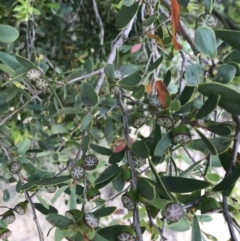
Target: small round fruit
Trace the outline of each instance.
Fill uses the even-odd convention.
[[[117,69],[115,72],[114,77],[116,80],[119,80],[123,78],[123,74],[122,71],[121,71]]]
[[[145,163],[146,165],[146,159],[136,156],[134,156],[133,159],[133,163],[135,168],[139,168],[143,166]]]
[[[34,81],[39,79],[42,75],[42,73],[39,69],[35,68],[31,68],[33,69],[29,69],[26,73],[27,78],[31,80],[35,80]]]
[[[5,228],[0,228],[0,239],[5,240],[6,240],[10,237],[12,233],[9,229]]]
[[[145,123],[147,118],[145,117],[143,113],[135,113],[132,118],[133,120],[133,125],[135,128],[139,128],[141,126]]]
[[[8,224],[9,224],[13,223],[16,219],[15,215],[12,210],[9,210],[2,215],[2,219]]]
[[[90,213],[86,213],[88,214],[85,214],[84,218],[85,222],[87,225],[88,226],[91,228],[95,229],[98,228],[99,224],[99,220],[92,214]]]
[[[73,167],[72,168],[70,172],[71,177],[76,180],[79,180],[83,178],[84,174],[84,170],[81,166],[77,165]]]
[[[119,91],[120,91],[120,87],[116,85],[115,85],[111,87],[110,90],[111,94],[118,95]]]
[[[139,201],[139,197],[138,194],[132,191],[130,191],[122,195],[121,200],[124,207],[130,211],[136,210],[135,209]]]
[[[183,216],[184,215],[184,211],[181,205],[176,203],[171,203],[167,205],[165,209],[164,216],[165,214],[166,219],[172,222],[176,222],[180,220]]]
[[[179,144],[183,145],[189,143],[191,140],[191,135],[190,131],[187,127],[183,125],[180,125],[174,129],[173,132],[173,141],[177,144]]]
[[[151,95],[149,98],[149,104],[154,107],[158,108],[161,107],[161,103],[158,95]]]
[[[49,85],[47,81],[45,79],[39,78],[40,79],[36,80],[36,86],[38,89],[45,90],[49,87]]]
[[[162,115],[164,116],[159,116],[157,119],[157,124],[161,126],[162,127],[163,127],[167,129],[173,127],[174,122],[172,117],[171,119],[169,116],[166,116]]]
[[[11,163],[10,163],[9,167],[9,171],[13,174],[17,174],[21,171],[22,167],[20,163],[16,161]]]
[[[136,241],[135,237],[130,234],[126,232],[123,232],[119,234],[117,238],[118,241]]]
[[[96,156],[92,155],[89,155],[85,156],[85,157],[83,161],[83,166],[85,170],[93,170],[97,167],[98,163],[98,160]]]
[[[27,202],[21,202],[19,203],[14,207],[14,211],[18,214],[20,215],[24,215],[26,213],[27,207]]]
[[[55,185],[49,185],[51,186],[46,186],[45,189],[46,189],[48,193],[52,193],[56,192],[57,188],[57,186]]]

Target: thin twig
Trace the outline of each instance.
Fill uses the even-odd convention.
[[[102,68],[100,69],[99,69],[88,74],[81,76],[75,78],[71,80],[66,83],[67,85],[70,84],[74,83],[81,80],[90,78],[96,75],[98,75],[102,73],[103,72],[103,68]]]
[[[123,119],[123,123],[125,140],[127,141],[127,147],[126,154],[128,165],[129,165],[132,177],[132,186],[134,191],[136,191],[137,187],[137,179],[136,172],[132,159],[132,154],[130,148],[131,143],[130,142],[129,136],[128,117],[126,112],[125,107],[122,101],[122,95],[121,91],[119,91],[118,98],[118,103],[120,107],[122,113]],[[142,233],[140,228],[140,224],[139,213],[138,207],[136,207],[133,213],[133,226],[134,226],[138,241],[143,241]]]
[[[131,31],[135,16],[133,18],[128,24],[120,33],[118,38],[114,43],[111,48],[111,51],[109,55],[108,54],[107,62],[108,64],[112,64],[114,61],[116,57],[116,53],[119,48],[120,50],[120,48],[127,39],[130,32]],[[103,83],[105,75],[104,71],[102,71],[99,78],[95,88],[95,90],[98,94]]]
[[[182,59],[181,71],[180,72],[179,85],[177,95],[176,97],[179,97],[180,96],[184,86],[182,85],[184,84],[183,81],[183,75],[185,68],[186,62],[186,58],[185,53],[181,50],[180,52]]]
[[[99,37],[100,41],[100,45],[103,46],[104,40],[104,28],[102,20],[100,15],[99,14],[97,5],[95,0],[92,0],[93,5],[93,9],[96,17],[96,20],[100,28],[100,32]]]
[[[237,156],[238,152],[240,136],[240,117],[238,116],[233,115],[232,117],[235,122],[236,122],[237,126],[235,132],[233,148],[230,165],[226,173],[224,178],[225,178],[231,174],[233,169],[236,165]],[[227,197],[223,195],[222,194],[223,202],[223,212],[225,219],[227,223],[231,238],[231,241],[236,241],[238,240],[234,229],[234,224],[228,209],[228,204]]]
[[[167,238],[166,238],[162,235],[162,231],[163,232],[161,228],[157,226],[153,220],[153,218],[152,218],[150,213],[148,209],[148,207],[146,207],[147,214],[149,219],[149,224],[151,227],[155,227],[160,235],[160,240],[167,240]]]

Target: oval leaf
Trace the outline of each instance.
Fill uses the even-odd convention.
[[[92,86],[88,83],[83,83],[80,87],[80,96],[83,104],[88,107],[92,107],[96,105],[98,102],[98,97],[95,91]]]
[[[136,86],[140,83],[141,79],[142,79],[140,75],[135,73],[136,74],[132,74],[128,76],[120,81],[119,82],[119,86],[124,87],[122,88],[127,87],[132,87]]]
[[[148,158],[149,154],[149,150],[146,145],[145,142],[141,141],[137,141],[133,143],[131,147],[131,150],[138,156],[144,158]]]
[[[201,180],[187,178],[171,176],[162,176],[161,179],[164,184],[166,188],[169,192],[180,193],[184,193],[191,192],[203,189],[208,187],[212,185],[211,183],[204,181],[199,181]]]
[[[157,144],[155,149],[154,152],[154,156],[163,156],[170,145],[172,140],[171,138],[172,134],[172,130],[171,132],[169,132],[162,137]]]
[[[129,6],[122,5],[122,7],[119,12],[116,18],[116,24],[118,28],[123,28],[129,23],[136,13],[138,9],[139,5],[139,3],[137,2],[132,5],[128,7]]]
[[[214,32],[211,28],[204,26],[198,28],[195,33],[194,43],[195,43],[197,49],[203,54],[209,57],[214,58],[216,57],[217,52],[216,45],[216,41]]]
[[[17,152],[19,155],[23,154],[30,148],[31,142],[29,139],[25,139],[18,144]]]
[[[240,50],[240,31],[228,30],[216,30],[215,32],[216,36],[234,48],[238,50]]]
[[[213,95],[209,97],[197,113],[195,117],[196,119],[200,119],[210,114],[217,106],[220,99],[220,96]]]
[[[19,35],[18,31],[14,28],[8,25],[6,25],[0,24],[0,42],[7,43],[11,43],[15,41],[18,37]]]
[[[154,185],[152,185],[146,178],[140,177],[142,178],[138,178],[137,183],[137,190],[140,195],[144,198],[148,200],[153,200],[156,196],[156,191]]]
[[[236,68],[233,66],[225,64],[218,66],[218,71],[215,77],[214,76],[214,81],[215,81],[226,84],[227,83],[229,83],[235,76],[236,72]]]
[[[90,146],[91,149],[98,153],[102,155],[106,155],[109,156],[113,154],[112,150],[105,147],[104,147],[94,144],[91,143]]]
[[[65,228],[73,223],[74,222],[70,219],[64,216],[54,213],[49,213],[46,218],[53,226],[61,228]]]

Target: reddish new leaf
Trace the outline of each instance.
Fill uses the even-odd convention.
[[[163,109],[167,108],[170,104],[171,100],[171,98],[170,94],[168,90],[162,81],[156,81],[155,85],[157,90],[158,94],[161,104],[161,105]]]
[[[112,148],[114,153],[118,153],[125,149],[125,148],[127,145],[127,144],[126,140],[122,139],[118,139],[120,140],[117,140],[113,143]]]
[[[140,43],[136,44],[131,48],[131,53],[135,53],[136,52],[141,48],[142,44]]]
[[[179,31],[180,33],[180,8],[177,0],[171,0],[171,6],[172,22],[172,37],[173,45],[176,50],[180,50],[181,49],[181,45],[177,42],[176,37],[176,35]]]

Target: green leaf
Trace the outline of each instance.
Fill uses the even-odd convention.
[[[171,135],[172,137],[172,131],[171,131],[167,133],[159,140],[159,141],[156,146],[154,153],[154,156],[163,156],[170,145],[172,140]]]
[[[171,81],[171,69],[169,69],[166,73],[163,80],[164,85],[167,87]]]
[[[212,142],[208,139],[210,138],[208,138],[197,129],[195,127],[195,130],[199,135],[200,136],[207,147],[212,155],[216,155],[218,154],[216,149]]]
[[[174,201],[174,197],[173,199],[170,194],[167,190],[164,184],[158,174],[151,160],[149,160],[149,163],[151,170],[153,173],[155,177],[157,184],[157,190],[158,194],[164,197],[169,200]]]
[[[194,86],[198,85],[202,78],[202,74],[204,67],[202,65],[198,64],[191,64],[193,65],[189,65],[186,67],[185,74],[186,85],[189,86]]]
[[[149,150],[146,145],[145,142],[141,141],[136,141],[131,145],[131,149],[134,153],[135,154],[140,157],[144,158],[148,158],[149,154]]]
[[[197,49],[203,54],[209,57],[214,58],[215,58],[217,53],[216,42],[214,31],[210,28],[205,26],[201,26],[203,27],[200,27],[196,30],[195,35],[194,42]]]
[[[237,166],[232,172],[231,174],[230,174],[226,177],[218,184],[213,188],[213,191],[223,191],[227,190],[231,187],[234,186],[236,182],[240,176],[240,166]]]
[[[3,196],[2,197],[4,202],[8,202],[10,199],[10,194],[8,190],[6,189],[4,189],[3,192]]]
[[[212,1],[214,0],[200,0],[200,1],[204,6],[205,7],[207,12],[210,13],[211,13],[213,6],[213,2]]]
[[[150,64],[148,70],[149,72],[159,67],[159,66],[163,60],[163,55],[157,59],[154,63]]]
[[[200,119],[210,114],[217,106],[220,99],[220,96],[214,95],[209,96],[208,98],[200,109],[197,113],[195,117],[196,119]]]
[[[53,226],[61,228],[65,228],[70,225],[73,224],[73,221],[70,219],[64,216],[54,213],[49,213],[46,218]]]
[[[196,162],[183,171],[179,176],[180,177],[187,177],[192,173],[190,172],[194,171],[203,160],[199,160],[201,161]]]
[[[18,62],[24,66],[29,69],[35,67],[35,65],[27,59],[21,56],[17,55],[16,54],[16,58]]]
[[[236,50],[233,51],[223,59],[224,63],[229,63],[233,62],[240,63],[240,51]]]
[[[236,115],[240,115],[240,106],[238,102],[234,103],[230,103],[223,100],[222,99],[221,97],[219,104],[218,105],[225,110],[231,114]]]
[[[124,5],[122,5],[122,7],[118,13],[116,17],[116,26],[119,28],[124,28],[132,19],[136,13],[138,9],[139,5],[139,3],[137,2],[132,5],[128,7]]]
[[[1,70],[6,73],[10,75],[12,77],[14,77],[16,75],[13,69],[7,65],[3,64],[0,64],[0,70]]]
[[[7,65],[14,70],[15,70],[21,67],[22,65],[17,61],[15,57],[6,53],[0,51],[0,59],[3,63]]]
[[[123,79],[118,82],[120,84],[118,85],[124,88],[125,87],[133,87],[137,86],[140,82],[142,78],[141,77],[140,75],[135,73],[135,74],[130,75]]]
[[[45,209],[49,209],[49,206],[45,199],[40,196],[41,195],[36,194],[37,197],[39,201],[43,206]]]
[[[80,127],[80,129],[82,132],[90,125],[94,118],[95,117],[91,114],[87,114],[87,116],[86,114],[82,120]]]
[[[113,122],[111,117],[107,116],[104,129],[104,133],[106,140],[110,143],[112,143],[114,139],[114,135]]]
[[[218,154],[220,154],[224,152],[228,149],[231,144],[232,140],[232,138],[220,137],[216,138],[208,138],[209,141],[213,144],[216,149]],[[190,148],[195,150],[200,151],[206,155],[209,153],[209,150],[205,143],[202,139],[197,139],[193,140],[189,143],[186,145]]]
[[[109,241],[116,241],[117,237],[122,231],[127,230],[125,229],[130,227],[129,226],[121,225],[111,225],[113,226],[108,226],[103,228],[98,231],[98,233]]]
[[[34,203],[34,208],[40,212],[41,213],[45,215],[48,215],[50,213],[58,213],[58,210],[54,207],[50,205],[49,204],[49,209],[47,209],[40,203]]]
[[[179,98],[179,99],[181,103],[181,105],[183,105],[187,103],[191,98],[195,90],[195,87],[193,86],[185,86],[185,87],[182,92]]]
[[[124,76],[126,75],[130,75],[139,71],[142,70],[143,67],[139,65],[130,64],[126,64],[124,65],[120,65],[118,66],[118,70],[121,71]]]
[[[108,162],[110,163],[108,164],[115,164],[121,161],[123,158],[125,154],[125,150],[122,151],[117,153],[112,153],[112,155],[110,157]]]
[[[83,139],[82,143],[81,148],[84,154],[86,154],[88,150],[91,138],[90,135],[86,135]]]
[[[204,125],[205,128],[209,131],[221,136],[226,136],[230,135],[232,131],[231,130],[226,124],[219,123],[215,122],[205,122]]]
[[[105,169],[95,181],[95,185],[103,182],[109,179],[116,174],[119,170],[119,168],[117,164],[114,164],[110,166]]]
[[[82,83],[82,85],[80,87],[80,96],[83,104],[88,107],[92,107],[96,105],[98,102],[98,97],[95,91],[89,83]]]
[[[108,216],[112,214],[117,208],[115,207],[104,207],[102,208],[97,210],[92,213],[94,216],[98,218]]]
[[[180,101],[178,100],[174,100],[173,102],[172,100],[170,107],[171,111],[176,111],[180,109],[181,105]]]
[[[17,153],[20,155],[24,154],[30,147],[31,143],[32,142],[28,139],[23,139],[19,144],[18,142]]]
[[[115,68],[113,64],[107,64],[104,69],[104,72],[107,77],[112,80],[115,78]]]
[[[63,125],[59,124],[53,124],[51,128],[53,133],[56,134],[60,134],[69,132],[67,130]]]
[[[219,38],[237,50],[240,50],[240,31],[230,30],[216,30],[215,33],[217,38]]]
[[[202,241],[201,231],[200,228],[197,217],[195,215],[193,221],[192,230],[191,241]]]
[[[0,24],[0,42],[7,43],[11,43],[15,41],[18,37],[19,35],[18,31],[14,28],[8,25],[6,25]]]
[[[103,139],[104,135],[102,131],[103,130],[97,129],[99,128],[92,127],[90,131],[90,133],[94,139],[99,140]]]
[[[36,168],[32,163],[21,163],[22,167],[26,172],[28,175],[31,175],[36,172],[37,169]]]
[[[214,78],[214,81],[226,84],[227,83],[229,83],[235,76],[236,72],[236,68],[230,65],[225,64],[218,66],[218,71]]]
[[[153,200],[156,196],[156,191],[154,185],[151,184],[146,178],[140,177],[139,179],[138,177],[137,184],[137,192],[144,198],[148,200]]]
[[[112,153],[113,153],[111,149],[101,146],[91,143],[90,146],[90,148],[99,154],[103,155],[107,155],[108,156],[112,155]]]
[[[191,0],[178,0],[178,2],[182,7],[186,8],[188,5],[190,1]]]
[[[51,203],[55,203],[55,202],[62,194],[64,192],[69,188],[69,193],[70,195],[70,190],[69,185],[63,184],[65,185],[61,186],[59,184],[59,187],[57,191],[55,192],[54,196],[51,200]]]
[[[201,201],[200,205],[200,209],[202,214],[209,212],[213,212],[214,210],[218,210],[222,208],[219,202],[215,201],[217,200],[211,197],[207,197],[209,198],[205,198]]]
[[[201,180],[187,178],[171,176],[162,176],[160,177],[166,188],[169,192],[179,193],[183,193],[192,192],[199,190],[204,189],[212,185],[211,183],[204,181],[199,181]]]
[[[184,219],[183,218],[179,221],[174,223],[169,224],[168,227],[169,230],[175,232],[184,232],[190,229],[190,225],[189,222],[188,222]]]
[[[37,182],[36,181],[36,185],[41,186],[47,186],[56,185],[67,181],[71,179],[71,176],[69,175],[65,176],[59,176],[51,178],[47,178],[40,180]]]
[[[236,92],[236,87],[229,84],[224,84],[217,82],[210,82],[208,83],[204,83],[199,85],[198,90],[200,93],[206,96],[216,95],[220,95],[221,97],[220,101],[223,101],[235,104],[235,103],[240,102],[240,94],[237,90]]]
[[[154,14],[150,16],[141,24],[144,26],[150,26],[155,20],[155,16],[156,18],[155,14]]]
[[[171,203],[171,201],[157,197],[152,200],[150,200],[146,199],[145,201],[156,208],[160,210],[161,210],[165,209],[166,205],[170,203]]]
[[[145,86],[143,85],[138,85],[140,86],[135,87],[135,89],[133,93],[132,94],[133,97],[137,99],[140,99],[144,96],[145,92]]]

